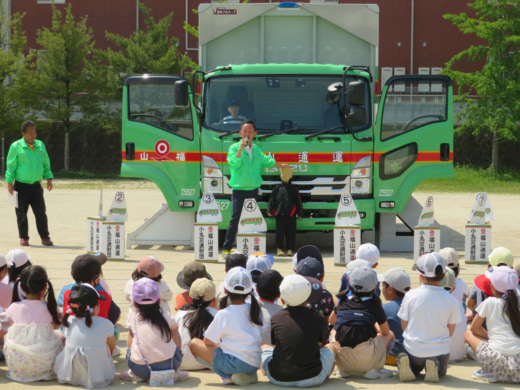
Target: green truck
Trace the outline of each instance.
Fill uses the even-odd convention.
[[[128,235],[127,244],[152,244],[192,245],[195,218],[202,192],[212,192],[224,217],[218,229],[226,230],[231,211],[231,190],[228,185],[230,172],[226,159],[229,146],[237,140],[241,121],[245,118],[255,120],[258,132],[256,143],[279,162],[290,164],[293,169],[293,183],[299,187],[305,215],[296,223],[299,231],[332,231],[340,194],[351,193],[360,214],[362,230],[384,250],[411,250],[411,234],[421,208],[411,195],[423,180],[453,176],[453,95],[451,79],[437,75],[414,75],[394,76],[387,81],[379,97],[377,56],[379,16],[378,6],[369,4],[326,4],[285,2],[273,4],[201,4],[199,8],[199,69],[189,81],[182,76],[164,75],[140,75],[127,77],[124,84],[122,114],[122,176],[148,179],[155,182],[164,195],[167,204],[135,232]],[[264,213],[273,187],[280,182],[278,167],[265,170],[258,201],[270,231],[275,230],[275,221]]]

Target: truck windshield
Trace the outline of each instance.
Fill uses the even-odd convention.
[[[341,76],[287,75],[263,76],[248,75],[246,76],[219,76],[213,77],[206,83],[204,96],[205,112],[204,126],[216,131],[227,132],[239,129],[242,121],[248,119],[255,121],[259,134],[266,134],[291,129],[298,129],[291,134],[307,134],[320,130],[336,128],[329,133],[345,133],[340,116],[340,111],[344,99],[340,100],[339,105],[326,103],[327,89],[330,84],[341,81]],[[368,82],[366,82],[366,101],[364,107],[368,115],[366,123],[354,126],[352,130],[356,132],[366,129],[371,125],[370,90]],[[347,77],[347,83],[356,79]]]

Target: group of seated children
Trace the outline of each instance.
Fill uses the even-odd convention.
[[[120,379],[138,382],[171,383],[188,379],[190,370],[212,369],[224,384],[246,385],[258,382],[257,370],[261,370],[271,383],[281,386],[308,387],[321,385],[333,372],[338,379],[357,375],[367,379],[390,379],[394,373],[384,365],[397,366],[400,381],[413,381],[424,370],[424,381],[436,382],[447,373],[448,363],[463,359],[467,350],[475,356],[482,368],[473,377],[490,382],[520,382],[520,314],[518,296],[518,273],[512,268],[513,256],[506,248],[497,248],[489,256],[490,265],[485,274],[476,278],[474,291],[470,294],[465,283],[459,277],[459,257],[453,248],[425,254],[416,259],[415,266],[421,286],[411,290],[411,278],[403,268],[391,268],[379,276],[375,270],[379,262],[379,250],[374,244],[362,244],[356,254],[356,260],[349,262],[336,301],[324,284],[325,268],[320,250],[314,245],[302,246],[293,256],[294,274],[285,276],[273,269],[274,257],[260,252],[249,256],[234,251],[225,258],[225,280],[217,287],[203,264],[196,262],[187,263],[177,276],[177,283],[185,292],[176,295],[174,315],[169,306],[174,294],[162,277],[163,265],[155,256],[146,256],[139,262],[124,290],[125,297],[130,304],[125,326],[128,330],[127,369],[121,372]],[[119,353],[117,324],[122,310],[113,302],[107,283],[100,278],[106,258],[103,254],[77,256],[70,267],[74,282],[62,288],[57,300],[45,268],[32,264],[24,250],[15,250],[0,258],[0,325],[8,378],[22,382],[57,379],[60,383],[96,388],[110,385],[117,374],[113,359]],[[465,315],[467,297],[470,314]]]

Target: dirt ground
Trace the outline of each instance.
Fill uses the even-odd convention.
[[[87,241],[87,217],[96,215],[99,207],[99,191],[102,181],[84,182],[65,180],[55,180],[53,192],[45,192],[51,237],[56,246],[50,248],[42,246],[35,229],[34,218],[30,216],[31,245],[26,250],[34,264],[44,265],[56,290],[71,282],[70,265],[75,256],[85,252]],[[127,332],[124,327],[128,305],[123,296],[123,289],[138,262],[144,255],[153,254],[163,262],[165,267],[163,277],[176,294],[182,291],[176,284],[176,276],[185,263],[194,259],[193,249],[188,247],[156,246],[138,246],[126,251],[125,261],[110,261],[103,268],[104,277],[109,284],[114,300],[122,309],[120,324],[121,336],[118,344],[124,353],[114,359],[118,373],[128,368],[124,357],[126,348]],[[450,245],[456,249],[461,257],[461,276],[470,287],[475,276],[482,274],[486,266],[474,264],[465,264],[463,260],[465,226],[476,194],[434,194],[418,193],[414,195],[422,205],[428,195],[434,195],[435,216],[439,223],[446,228],[450,236]],[[492,386],[496,389],[514,388],[510,385],[498,384],[488,385],[472,379],[472,372],[478,369],[477,365],[472,359],[450,364],[447,376],[438,384],[425,384],[420,377],[416,382],[401,384],[395,374],[391,379],[372,381],[361,378],[338,379],[331,377],[322,388],[371,389],[395,385],[405,388],[455,388],[480,389]],[[104,182],[103,209],[107,210],[116,191],[122,189],[125,193],[129,218],[125,225],[126,233],[135,231],[142,223],[159,209],[164,201],[161,193],[152,183],[136,181]],[[520,259],[519,221],[520,195],[493,195],[488,196],[495,215],[492,224],[492,247],[505,246],[512,250],[515,258]],[[326,267],[325,285],[333,292],[337,291],[344,268],[333,266],[333,233],[305,233],[298,236],[297,245],[314,244],[322,248]],[[6,186],[2,183],[0,189],[5,195],[0,197],[0,253],[5,254],[10,250],[19,246],[14,209],[8,204]],[[383,252],[377,271],[382,274],[390,267],[402,267],[410,272],[414,286],[418,286],[418,277],[411,269],[413,261],[411,252]],[[205,387],[223,387],[216,374],[208,371],[192,372],[189,381],[175,383],[176,387],[186,388]],[[66,388],[55,381],[24,384],[12,382],[5,378],[6,366],[4,360],[0,364],[0,385],[10,389],[27,389],[36,387]],[[286,257],[276,257],[274,267],[284,275],[292,274],[291,258]],[[206,265],[216,284],[224,279],[224,264],[220,263]],[[117,374],[111,388],[134,388],[147,385],[122,381]],[[253,388],[273,388],[261,374],[258,382]],[[268,234],[268,251],[273,252],[274,235]]]

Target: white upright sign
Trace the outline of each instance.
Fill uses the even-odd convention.
[[[125,256],[125,229],[124,222],[116,222],[104,221],[101,223],[102,227],[101,233],[102,235],[102,247],[100,251],[105,254],[108,260],[124,260]]]
[[[426,253],[433,252],[438,252],[440,249],[440,226],[428,226],[424,227],[420,226],[414,227],[414,259],[416,259],[422,255]]]
[[[266,237],[265,233],[252,233],[248,234],[240,233],[236,235],[237,245],[237,250],[242,253],[246,256],[257,252],[261,252],[266,253]]]
[[[491,206],[488,198],[486,192],[481,192],[477,194],[469,218],[469,223],[477,225],[486,223],[490,221],[494,218]]]
[[[238,233],[244,234],[245,233],[267,232],[267,226],[256,201],[253,197],[248,199],[245,199],[239,221],[238,229]]]
[[[491,251],[491,226],[488,224],[479,225],[473,224],[466,224],[465,245],[465,263],[488,263],[488,256]]]
[[[93,254],[94,253],[101,252],[105,253],[104,251],[102,239],[102,224],[105,220],[105,218],[96,216],[97,217],[88,217],[87,234],[87,253]]]
[[[118,191],[115,195],[113,199],[107,215],[107,221],[116,222],[125,222],[128,218],[125,197],[124,192]]]
[[[336,226],[334,229],[334,265],[339,266],[345,266],[349,262],[355,259],[356,252],[360,245],[361,237],[361,231],[360,226],[347,226],[349,227]]]
[[[222,221],[222,216],[220,210],[216,201],[212,193],[204,193],[202,195],[196,219],[197,223],[211,223],[209,224],[217,223]]]
[[[195,261],[206,262],[218,262],[218,223],[211,224],[207,223],[195,223],[194,241],[194,249]]]
[[[418,226],[424,227],[425,226],[430,226],[434,224],[435,223],[434,212],[434,203],[433,196],[428,196],[422,211],[418,222]]]
[[[356,225],[360,225],[361,223],[359,214],[351,195],[345,193],[340,196],[340,200],[337,211],[335,219],[335,227],[342,227]]]

